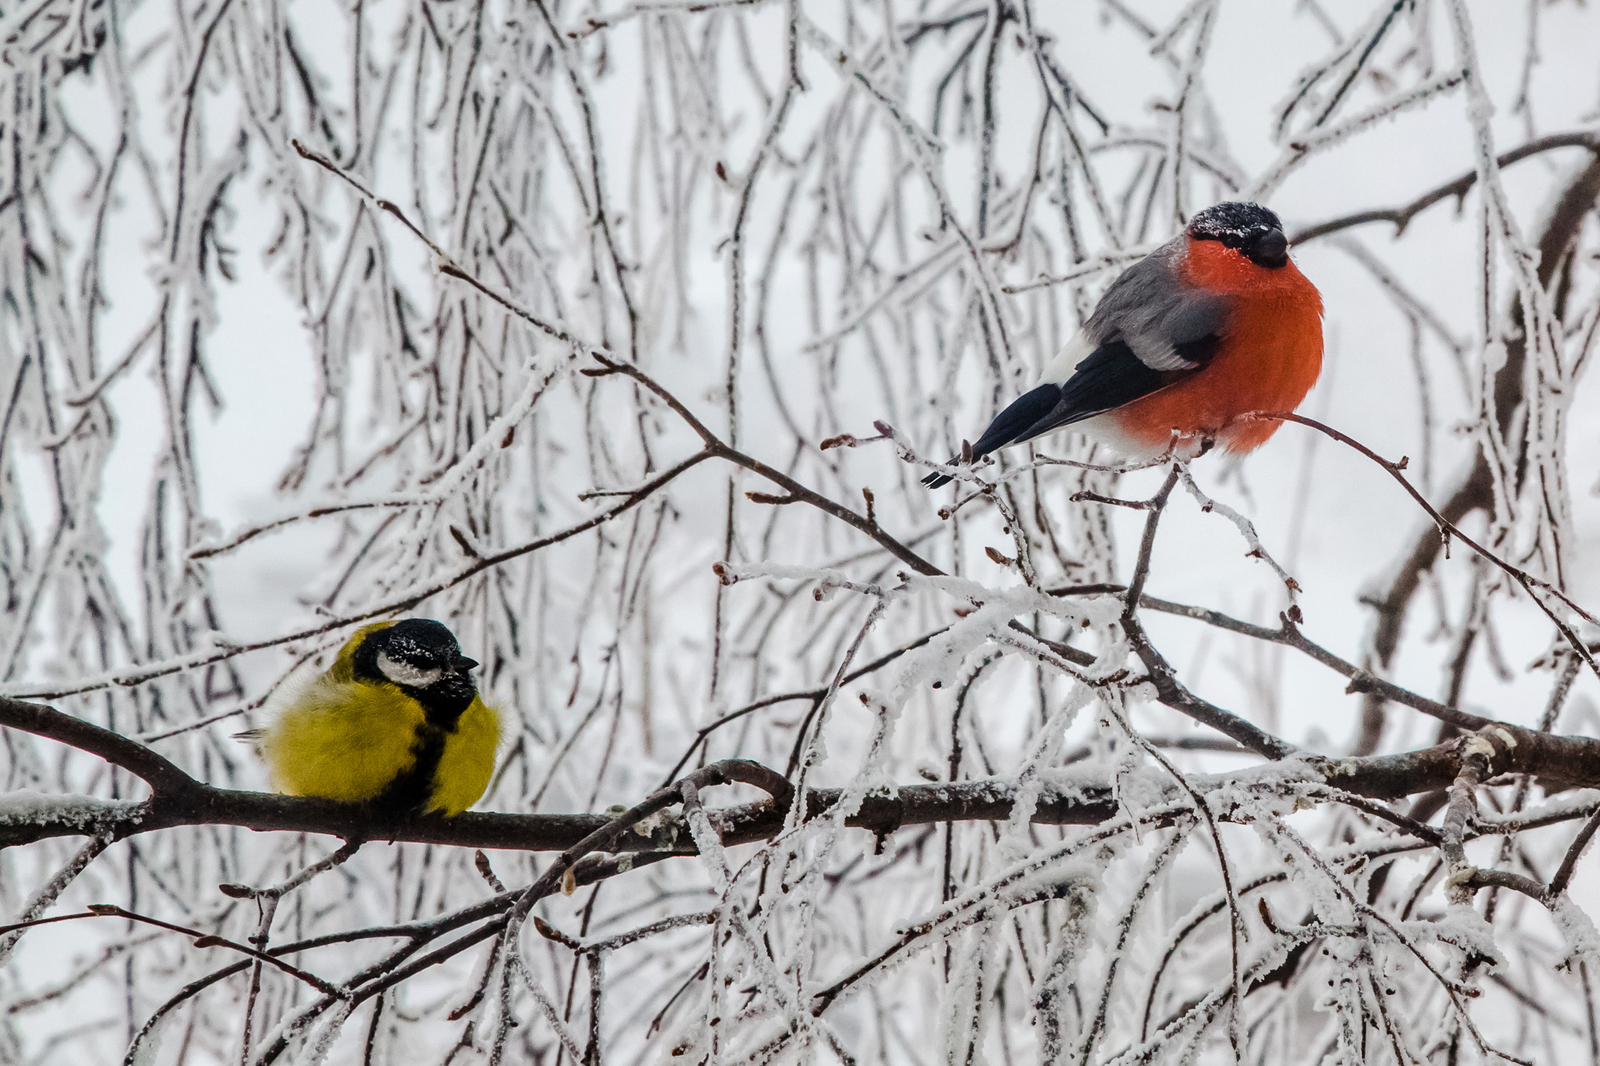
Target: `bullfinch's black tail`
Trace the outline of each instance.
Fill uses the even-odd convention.
[[[1036,436],[1035,427],[1054,410],[1062,395],[1060,385],[1045,383],[1020,397],[997,415],[971,450],[971,457],[973,461],[1010,444]],[[950,475],[935,473],[924,478],[922,483],[929,488],[938,488],[954,480]],[[961,455],[950,459],[950,466],[962,462]]]
[[[954,480],[951,476],[938,473],[933,473],[922,479],[922,484],[930,488],[938,488]],[[953,456],[947,465],[958,465],[961,460],[961,456]],[[974,450],[974,457],[978,454]]]

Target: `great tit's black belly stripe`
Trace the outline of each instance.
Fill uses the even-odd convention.
[[[465,710],[457,694],[445,695],[426,690],[412,692],[425,709],[425,720],[417,727],[411,748],[414,759],[412,764],[393,779],[372,802],[375,810],[400,816],[409,816],[419,813],[427,806],[433,795],[436,775],[449,737],[455,733],[460,716]]]
[[[411,765],[394,778],[384,790],[370,802],[376,811],[403,817],[420,813],[427,805],[435,788],[435,779],[450,732],[429,721],[425,721],[417,728],[411,749],[414,759]]]
[[[374,811],[383,816],[403,818],[419,814],[426,808],[434,790],[434,779],[443,754],[445,737],[441,731],[424,727],[419,730],[412,749],[415,759],[411,766],[393,779],[384,790],[370,801]]]

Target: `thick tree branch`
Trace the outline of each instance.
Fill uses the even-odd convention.
[[[0,695],[0,724],[63,743],[98,756],[108,762],[127,770],[143,780],[159,795],[181,795],[201,785],[181,769],[152,749],[124,736],[49,707]]]
[[[175,770],[182,782],[167,782],[148,801],[132,804],[101,803],[89,816],[66,796],[59,812],[38,804],[26,816],[0,821],[0,847],[63,836],[104,835],[117,839],[184,825],[234,825],[258,831],[306,832],[351,839],[368,838],[489,849],[566,852],[602,830],[607,836],[585,848],[684,855],[696,853],[686,826],[674,820],[646,835],[616,830],[615,819],[602,816],[467,812],[452,818],[431,816],[400,823],[374,821],[365,807],[331,801],[213,788]],[[1019,786],[1010,779],[903,784],[892,795],[869,795],[845,824],[883,834],[904,826],[953,821],[1009,819]],[[1388,800],[1448,787],[1460,773],[1461,743],[1453,742],[1407,753],[1344,759],[1300,754],[1305,784],[1329,786],[1349,795]],[[1528,773],[1550,790],[1600,786],[1600,739],[1555,735],[1497,723],[1485,735],[1495,744],[1494,773]],[[783,777],[758,764],[733,760],[712,764],[702,785],[740,782],[767,790],[773,799],[706,812],[728,845],[766,839],[781,829],[791,800]],[[1032,816],[1037,824],[1099,824],[1118,810],[1110,780],[1065,774],[1047,786]],[[59,739],[75,720],[54,710],[10,701],[0,704],[0,724]],[[844,789],[812,789],[807,792],[807,819],[824,816],[844,797]],[[1197,789],[1252,781],[1255,770],[1194,776]],[[671,786],[657,795],[652,813],[676,802]]]

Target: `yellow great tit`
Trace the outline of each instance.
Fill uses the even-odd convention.
[[[351,635],[328,670],[297,683],[292,681],[267,706],[268,726],[239,735],[254,743],[267,768],[273,788],[280,793],[366,803],[376,812],[394,817],[433,811],[455,816],[481,798],[493,771],[501,728],[498,714],[480,699],[470,672],[479,663],[462,655],[456,638],[443,624],[426,618],[366,625]]]

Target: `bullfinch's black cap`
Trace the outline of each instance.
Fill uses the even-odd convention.
[[[1214,240],[1242,252],[1256,264],[1270,269],[1286,265],[1288,244],[1279,218],[1275,213],[1253,202],[1224,202],[1205,209],[1194,216],[1186,230],[1187,237],[1194,240]]]

